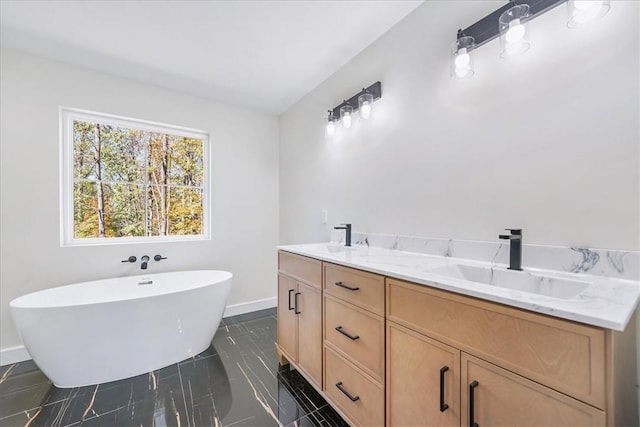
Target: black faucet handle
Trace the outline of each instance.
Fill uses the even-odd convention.
[[[133,263],[137,261],[137,258],[135,256],[132,256],[128,257],[128,259],[120,261],[123,263],[127,262],[129,263]]]
[[[522,229],[517,229],[507,228],[504,230],[512,232],[511,233],[511,234],[516,235],[522,235]]]
[[[163,257],[160,255],[155,255],[154,258],[155,261],[158,261],[167,259],[167,257]]]
[[[341,226],[337,226],[333,228],[335,229],[347,229],[351,228],[352,224],[341,224]]]

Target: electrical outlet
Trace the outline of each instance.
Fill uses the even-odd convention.
[[[321,210],[321,223],[323,224],[327,224],[328,222],[328,211],[326,210]]]

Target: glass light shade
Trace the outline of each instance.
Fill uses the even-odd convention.
[[[372,107],[374,99],[373,95],[371,93],[365,92],[358,97],[358,102],[361,119],[367,120],[371,118],[372,111]]]
[[[610,0],[569,0],[567,3],[568,7],[569,17],[567,24],[568,28],[578,28],[602,17],[607,14],[610,9]]]
[[[529,15],[529,5],[517,5],[504,12],[499,18],[500,45],[501,47],[500,57],[507,58],[525,53],[530,48],[528,23],[526,21]]]
[[[473,59],[471,54],[472,50],[475,45],[473,36],[461,36],[451,46],[451,77],[459,79],[468,78],[474,75]]]
[[[329,109],[329,114],[327,118],[326,117],[325,132],[325,136],[328,138],[332,138],[336,131],[336,119],[332,112]]]
[[[342,106],[340,109],[340,116],[342,124],[342,126],[346,129],[350,128],[352,124],[353,118],[353,114],[354,108],[350,105],[349,104]]]

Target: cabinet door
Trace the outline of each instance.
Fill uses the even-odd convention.
[[[298,366],[302,370],[316,383],[316,386],[321,387],[322,381],[322,299],[320,290],[302,283],[298,283],[298,293],[296,311],[298,319]]]
[[[605,425],[605,416],[604,412],[504,369],[466,354],[462,352],[462,384],[464,388],[461,393],[462,409],[462,426],[476,424],[480,427],[504,425],[513,426],[600,426]]]
[[[460,351],[396,324],[387,321],[387,426],[460,426]]]
[[[278,295],[277,328],[277,341],[280,349],[290,361],[296,362],[298,358],[298,340],[297,336],[298,322],[298,318],[295,314],[295,294],[298,290],[294,280],[284,275],[278,275]]]

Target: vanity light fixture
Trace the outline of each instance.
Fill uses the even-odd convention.
[[[345,129],[349,129],[351,126],[353,118],[353,114],[354,110],[353,106],[351,105],[345,100],[343,105],[340,109],[340,118],[342,125]]]
[[[500,57],[507,58],[525,53],[530,48],[527,18],[529,17],[529,6],[525,4],[513,6],[501,14],[499,21],[500,40],[501,50]]]
[[[361,119],[366,120],[370,120],[371,116],[373,106],[372,106],[374,99],[373,94],[369,93],[365,88],[362,89],[363,93],[358,96],[358,107],[360,111],[360,115]]]
[[[494,39],[500,36],[500,57],[509,58],[526,52],[530,47],[528,23],[534,18],[554,8],[562,3],[568,3],[569,17],[567,24],[568,28],[576,28],[601,17],[607,14],[610,8],[610,0],[511,0],[503,6],[466,28],[458,31],[456,41],[453,45],[451,59],[451,74],[453,78],[469,77],[474,74],[473,65],[466,73],[464,67],[468,58],[471,65],[471,57],[465,55]],[[473,47],[463,50],[461,35],[473,39]]]
[[[348,129],[353,125],[353,116],[356,111],[360,111],[360,118],[364,120],[369,120],[373,115],[373,105],[374,101],[380,98],[382,94],[381,89],[381,82],[378,81],[354,95],[329,111],[329,115],[326,120],[326,136],[330,137],[335,133],[338,117],[343,128]]]
[[[474,37],[464,35],[462,29],[458,30],[457,40],[452,44],[451,51],[451,73],[452,77],[460,79],[472,77],[474,73],[473,63],[471,53],[475,45]]]
[[[333,113],[332,110],[328,110],[328,116],[326,120],[325,133],[326,137],[330,138],[335,134],[336,128],[336,118]]]

